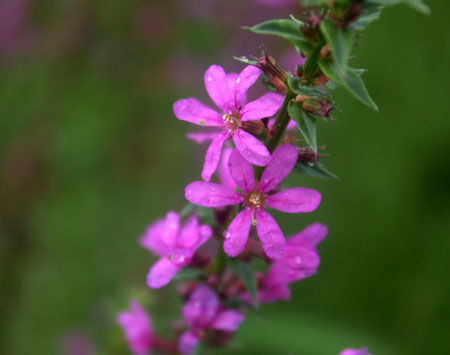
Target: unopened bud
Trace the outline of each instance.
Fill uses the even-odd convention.
[[[258,59],[257,67],[262,70],[267,77],[270,83],[274,85],[279,92],[284,94],[286,91],[286,85],[285,83],[287,79],[287,74],[285,70],[278,65],[276,63],[275,59],[269,55],[263,52],[263,56]]]
[[[297,95],[294,101],[301,103],[302,108],[307,112],[316,115],[328,118],[331,110],[334,108],[331,106],[332,102],[326,99],[319,99],[305,95]]]

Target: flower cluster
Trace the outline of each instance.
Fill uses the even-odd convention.
[[[290,285],[316,274],[320,263],[317,247],[327,236],[328,227],[320,223],[312,224],[287,239],[270,211],[275,210],[288,213],[310,213],[318,208],[322,198],[318,191],[304,187],[289,187],[285,181],[294,171],[318,177],[335,178],[319,161],[322,156],[317,136],[316,122],[320,119],[327,121],[334,106],[330,89],[340,84],[367,106],[377,109],[360,76],[360,70],[348,67],[348,60],[357,33],[375,19],[374,13],[382,9],[374,2],[362,0],[344,2],[314,1],[306,22],[294,18],[268,21],[247,29],[257,34],[278,36],[293,43],[297,52],[297,66],[293,73],[284,69],[265,50],[260,58],[236,58],[248,65],[238,74],[226,72],[221,66],[211,65],[204,75],[205,88],[216,110],[192,97],[178,100],[173,105],[174,117],[205,128],[203,132],[190,132],[186,137],[198,143],[209,142],[199,180],[185,186],[185,198],[189,203],[182,213],[171,212],[151,225],[140,239],[140,245],[160,257],[147,274],[147,286],[156,290],[170,283],[176,277],[184,282],[179,292],[184,304],[182,308],[182,321],[176,325],[174,340],[166,341],[154,333],[149,316],[135,300],[130,301],[130,311],[120,313],[117,320],[124,331],[133,354],[147,354],[152,350],[168,353],[192,354],[199,345],[225,346],[244,320],[246,310],[262,304],[291,299]],[[270,90],[252,101],[248,90],[260,79]],[[367,349],[349,349],[342,350],[341,355],[368,355]],[[266,263],[266,267],[260,267],[261,263],[252,263],[257,258]],[[210,207],[213,213],[204,213]]]

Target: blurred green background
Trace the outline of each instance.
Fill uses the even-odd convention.
[[[266,7],[254,0],[239,1],[186,0],[182,1],[0,0],[0,354],[14,355],[85,354],[126,354],[121,332],[114,323],[114,312],[125,307],[127,297],[136,293],[147,299],[157,328],[167,332],[178,311],[171,286],[156,293],[145,288],[145,276],[154,258],[137,245],[137,238],[151,221],[171,210],[184,206],[184,185],[199,177],[205,147],[187,141],[183,135],[193,126],[175,120],[171,107],[176,98],[191,96],[206,99],[202,76],[212,62],[234,71],[243,67],[230,56],[258,54],[262,42],[276,58],[285,56],[286,44],[240,31],[239,27],[296,12],[290,6]],[[315,220],[329,224],[330,234],[320,247],[322,262],[318,275],[293,286],[293,301],[264,306],[259,314],[250,314],[230,349],[220,353],[334,355],[344,348],[367,346],[375,355],[449,354],[450,190],[450,118],[448,114],[450,43],[448,20],[450,1],[428,0],[433,15],[426,17],[405,6],[391,7],[362,35],[353,65],[370,69],[364,79],[381,112],[372,112],[340,89],[335,98],[343,112],[334,114],[339,120],[319,123],[319,142],[328,146],[325,164],[342,178],[337,183],[300,176],[291,177],[291,183],[319,189],[324,199],[317,212],[306,215],[276,215],[287,236]]]

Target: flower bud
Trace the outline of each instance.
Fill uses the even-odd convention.
[[[287,79],[287,74],[285,70],[278,65],[276,63],[275,59],[269,55],[268,56],[264,51],[262,56],[258,60],[257,67],[262,70],[267,77],[270,83],[274,85],[279,92],[283,94],[286,92],[286,85],[285,83]]]
[[[312,114],[328,118],[331,110],[333,110],[332,103],[329,99],[319,99],[305,95],[298,95],[293,101],[301,103],[302,108],[307,112]]]
[[[260,120],[253,120],[251,121],[245,121],[241,123],[241,128],[246,131],[255,135],[258,135],[264,132],[265,127],[264,123]]]

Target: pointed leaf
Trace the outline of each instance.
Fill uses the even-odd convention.
[[[189,267],[183,269],[174,276],[173,280],[179,281],[194,280],[201,280],[206,278],[206,274],[203,270],[195,268],[189,268]]]
[[[425,4],[423,0],[368,0],[368,3],[376,4],[381,5],[394,5],[402,3],[404,3],[426,15],[430,14],[431,11],[430,11],[429,7]]]
[[[297,46],[306,50],[310,50],[311,46],[305,38],[300,30],[300,26],[297,21],[285,19],[274,19],[256,25],[251,27],[242,27],[256,34],[269,35],[273,35],[284,39]]]
[[[310,96],[318,99],[325,98],[329,96],[329,91],[322,86],[323,87],[313,86],[308,86],[302,85],[299,78],[289,77],[288,78],[288,83],[291,90],[296,94],[298,94]]]
[[[324,74],[329,78],[340,84],[346,88],[352,95],[361,101],[361,102],[377,111],[378,111],[378,107],[373,100],[367,90],[364,83],[360,77],[360,73],[357,69],[349,68],[343,78],[335,70],[333,65],[327,62],[319,61],[319,66]]]
[[[317,153],[316,121],[316,118],[302,110],[296,102],[290,102],[288,106],[288,112],[291,118],[296,121],[300,132],[303,137],[308,145]]]
[[[303,174],[324,179],[332,179],[339,180],[339,177],[334,174],[326,169],[322,164],[318,163],[313,163],[311,164],[303,162],[300,162],[296,164],[296,171]]]
[[[254,271],[251,265],[242,261],[238,259],[229,259],[230,266],[235,274],[241,279],[250,295],[250,297],[253,303],[254,307],[258,308],[257,288],[257,284]]]
[[[244,56],[239,57],[235,56],[232,58],[234,59],[245,64],[250,65],[255,65],[259,62],[255,59],[250,59]]]
[[[353,40],[353,36],[351,32],[347,29],[343,29],[339,27],[333,22],[326,20],[321,23],[320,26],[321,31],[331,48],[331,53],[334,60],[333,67],[340,77],[343,77],[347,71],[347,65],[350,54],[352,48]]]

